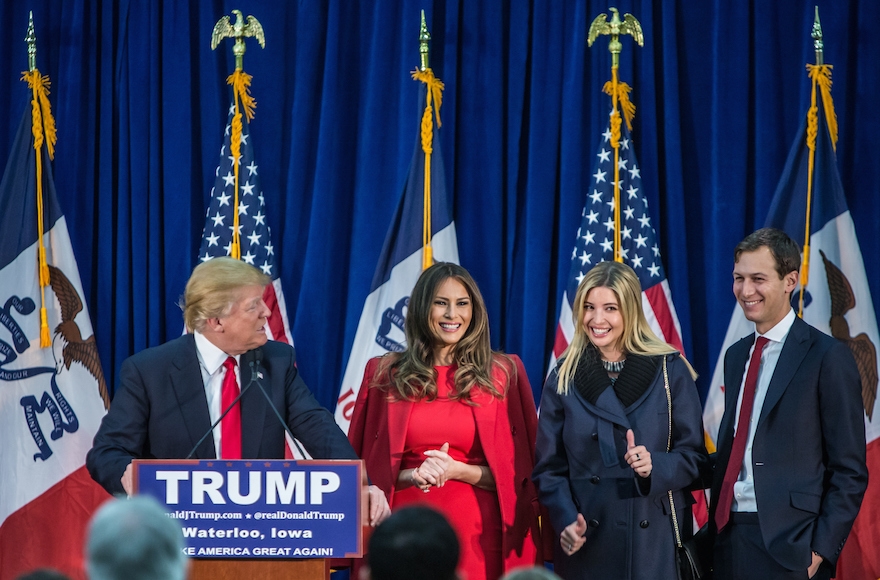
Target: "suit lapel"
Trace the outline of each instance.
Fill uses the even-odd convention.
[[[184,346],[173,361],[169,374],[170,384],[178,403],[190,441],[190,445],[195,445],[203,435],[209,431],[211,424],[204,384],[199,364],[193,336],[189,335],[184,338]],[[211,459],[216,458],[216,449],[213,436],[207,436],[197,449],[193,456],[200,459]]]
[[[724,378],[725,382],[725,389],[724,393],[725,407],[724,419],[719,429],[719,441],[728,436],[732,439],[738,398],[742,385],[751,346],[755,340],[755,335],[753,334],[742,339],[730,347],[729,356]]]
[[[399,472],[406,441],[406,434],[414,403],[410,401],[395,401],[390,402],[386,405],[387,413],[387,423],[389,443],[390,459],[390,476],[391,484],[396,487],[397,476]]]
[[[758,424],[760,425],[769,413],[778,402],[790,383],[795,373],[806,356],[811,346],[808,326],[800,318],[796,318],[785,341],[767,391],[761,411]]]
[[[471,408],[478,436],[485,456],[489,465],[496,464],[494,454],[495,449],[497,416],[504,408],[494,397],[480,390],[473,398],[473,402],[477,404]]]

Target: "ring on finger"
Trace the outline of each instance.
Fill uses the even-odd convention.
[[[640,460],[640,455],[638,452],[635,456],[636,460]]]

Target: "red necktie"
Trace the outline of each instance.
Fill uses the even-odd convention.
[[[221,421],[221,459],[242,459],[241,409],[239,401],[234,406]],[[239,394],[240,390],[237,381],[235,372],[236,360],[232,357],[228,357],[222,365],[227,369],[223,380],[221,394],[221,409],[224,410],[228,408]]]
[[[762,336],[757,338],[749,364],[745,382],[738,421],[731,451],[719,494],[715,517],[717,529],[720,533],[729,520],[733,497],[733,488],[738,479],[744,457],[749,432],[762,351],[769,340]]]

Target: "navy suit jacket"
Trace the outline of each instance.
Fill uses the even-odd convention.
[[[121,366],[119,385],[108,413],[103,420],[86,459],[86,465],[92,477],[110,493],[124,493],[120,480],[131,459],[181,459],[187,456],[202,436],[210,430],[211,422],[194,337],[188,334],[159,346],[147,349],[126,359]],[[358,459],[353,449],[329,412],[317,402],[301,378],[295,365],[295,351],[291,346],[270,340],[259,349],[261,382],[293,434],[313,457],[329,459]],[[255,383],[241,398],[243,458],[280,459],[284,457],[284,429]],[[212,459],[216,457],[213,436],[209,435],[196,449],[193,459]],[[247,361],[253,360],[254,350],[241,355],[240,375],[243,389],[250,383],[252,371]]]
[[[785,342],[760,412],[752,450],[754,482],[760,528],[766,550],[783,566],[792,570],[809,568],[812,551],[817,551],[834,567],[858,512],[867,484],[865,432],[860,378],[854,358],[846,345],[796,318]],[[724,366],[725,410],[719,430],[712,496],[717,498],[732,447],[737,401],[754,334],[732,345],[726,352]],[[714,505],[710,512],[710,525],[714,527]]]

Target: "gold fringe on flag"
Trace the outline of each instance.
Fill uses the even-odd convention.
[[[33,94],[32,103],[32,132],[34,139],[35,158],[36,198],[38,228],[38,275],[41,293],[40,324],[40,347],[45,348],[51,345],[46,306],[45,289],[50,284],[50,276],[48,267],[44,242],[44,217],[42,181],[42,147],[44,142],[50,159],[54,159],[54,148],[57,138],[56,128],[48,97],[51,84],[48,77],[43,77],[38,69],[22,72],[22,80],[27,82]]]
[[[835,152],[838,135],[837,119],[831,94],[832,81],[831,77],[832,65],[821,64],[817,65],[807,64],[806,68],[811,82],[811,105],[807,114],[806,144],[809,150],[805,226],[805,239],[803,249],[803,261],[800,276],[800,282],[798,316],[803,317],[804,298],[809,280],[811,223],[811,210],[815,163],[815,152],[818,133],[818,118],[817,89],[821,97],[830,138]]]
[[[428,67],[424,70],[415,69],[412,74],[412,78],[426,84],[426,106],[422,117],[420,130],[422,149],[425,155],[424,167],[423,230],[423,252],[422,269],[426,269],[434,264],[432,245],[431,188],[431,158],[433,151],[433,131],[432,114],[435,115],[438,129],[441,125],[440,115],[439,111],[442,103],[442,91],[445,85],[434,76],[433,70]]]
[[[618,66],[612,66],[612,80],[605,83],[603,91],[612,97],[612,111],[610,117],[610,130],[611,134],[610,143],[614,153],[614,261],[623,262],[621,250],[620,197],[619,152],[621,134],[621,119],[620,110],[622,110],[628,129],[632,131],[632,123],[635,113],[635,105],[629,100],[629,94],[632,89],[627,83],[618,81]]]
[[[241,142],[243,125],[241,108],[249,121],[253,119],[256,102],[250,93],[250,87],[252,76],[237,68],[227,79],[227,83],[233,87],[234,107],[235,109],[232,122],[230,141],[230,153],[233,158],[234,183],[233,218],[233,225],[230,255],[236,259],[241,259],[240,225],[239,216],[239,165],[241,154]]]

